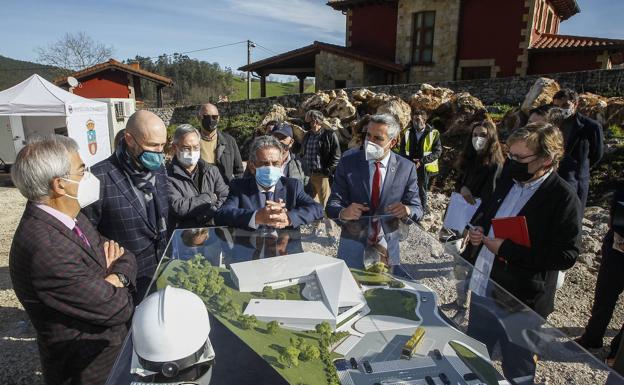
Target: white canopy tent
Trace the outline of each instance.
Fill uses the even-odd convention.
[[[6,90],[0,92],[0,158],[6,163],[13,163],[16,155],[29,137],[40,135],[62,134],[71,137],[79,144],[80,154],[85,164],[91,165],[108,157],[111,153],[107,112],[107,104],[79,96],[66,91],[35,74],[22,82]]]

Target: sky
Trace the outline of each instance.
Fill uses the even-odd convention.
[[[252,62],[310,44],[315,40],[344,45],[345,16],[326,5],[326,0],[111,0],[86,1],[46,0],[2,0],[2,21],[0,25],[0,55],[22,60],[37,61],[36,48],[46,46],[61,38],[66,33],[84,32],[95,40],[114,48],[114,58],[122,60],[139,55],[148,57],[196,50],[249,40],[261,45],[252,51]],[[582,12],[562,23],[559,33],[573,35],[624,38],[624,27],[620,19],[624,12],[624,0],[577,0]],[[246,43],[192,53],[190,57],[211,62],[217,62],[223,67],[229,67],[235,70],[246,63]]]

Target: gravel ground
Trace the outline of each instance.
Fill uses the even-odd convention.
[[[15,188],[0,187],[0,237],[0,385],[27,384],[37,385],[42,383],[34,331],[28,320],[27,316],[13,292],[8,269],[8,256],[13,235],[25,205],[25,201]],[[412,273],[419,279],[438,293],[442,311],[449,317],[454,317],[458,309],[453,303],[456,297],[455,287],[457,283],[453,268],[453,258],[446,254],[439,244],[431,246],[431,239],[416,231],[410,231],[409,240],[402,243],[402,254]],[[551,325],[561,329],[571,337],[575,337],[581,334],[590,313],[596,279],[596,266],[589,267],[578,262],[567,274],[564,286],[558,293],[555,312],[548,319]],[[574,349],[569,350],[562,342],[568,338],[559,338],[543,348],[551,360],[538,361],[537,383],[550,385],[561,384],[601,384],[606,378],[606,372],[600,369],[596,361],[592,362],[581,356]],[[617,306],[604,342],[606,347],[624,321],[624,304],[621,299]],[[336,243],[325,239],[323,247],[336,248]],[[606,352],[606,348],[597,354],[601,358]],[[458,318],[460,326],[465,326],[465,322]],[[561,363],[562,359],[573,363]]]

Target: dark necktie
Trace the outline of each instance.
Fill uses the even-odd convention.
[[[273,201],[274,196],[274,192],[272,191],[266,191],[264,192],[265,196],[265,207],[266,205],[266,201]]]
[[[372,210],[371,214],[374,214],[380,202],[381,178],[381,162],[377,161],[375,164],[375,171],[374,173],[371,194],[371,206]]]
[[[72,231],[83,241],[86,246],[90,247],[90,243],[87,238],[86,236],[78,226],[76,223]]]

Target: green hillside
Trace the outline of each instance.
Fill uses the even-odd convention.
[[[267,86],[267,96],[278,96],[298,93],[298,82],[285,82],[287,83],[271,82],[267,81],[266,88]],[[235,77],[233,80],[234,91],[230,97],[231,101],[247,99],[247,84],[245,80]],[[260,98],[260,81],[256,79],[252,79],[252,98]],[[314,93],[314,83],[307,83],[304,92],[307,93]]]
[[[58,75],[57,69],[54,67],[48,66],[26,61],[17,60],[6,57],[0,55],[0,91],[11,87],[17,84],[36,73],[50,81]]]

